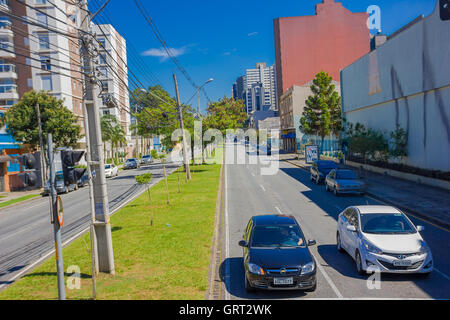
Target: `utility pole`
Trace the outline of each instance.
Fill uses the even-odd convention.
[[[58,221],[58,198],[55,186],[55,179],[56,175],[54,163],[53,145],[52,138],[52,134],[48,134],[47,139],[47,147],[49,163],[50,171],[50,189],[51,211],[51,222],[54,227],[55,251],[56,262],[57,272],[58,294],[58,300],[66,300],[65,290],[64,275],[64,270],[62,252],[61,227],[60,223]]]
[[[176,75],[174,73],[173,75],[175,86],[177,101],[177,105],[178,109],[181,128],[182,132],[183,142],[183,152],[185,164],[186,175],[186,179],[188,182],[191,178],[190,167],[190,165],[188,157],[188,152],[186,138],[184,128],[182,109],[180,101],[179,93]]]
[[[98,100],[100,92],[98,87],[93,59],[97,51],[94,44],[94,39],[91,33],[90,28],[91,19],[86,0],[80,2],[81,11],[80,42],[81,55],[83,63],[84,79],[84,100],[86,112],[86,121],[88,125],[86,128],[89,145],[89,166],[92,179],[93,197],[94,205],[92,206],[95,210],[95,218],[94,225],[97,248],[98,270],[102,272],[113,274],[115,273],[113,249],[109,211],[109,204],[106,183],[104,164],[103,143],[101,137],[100,117],[99,113]]]
[[[40,153],[41,171],[41,177],[42,187],[45,187],[45,182],[47,177],[46,172],[47,172],[44,158],[45,156],[44,152],[44,148],[42,132],[41,118],[40,111],[40,105],[36,103],[36,111],[38,124],[39,136],[40,149],[41,155]]]

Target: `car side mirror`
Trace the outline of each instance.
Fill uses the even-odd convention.
[[[312,246],[316,245],[316,240],[311,240],[313,239],[309,240],[308,241],[308,246]]]
[[[417,226],[416,227],[417,231],[420,232],[426,229],[424,228],[426,227],[419,225]]]
[[[247,247],[248,245],[246,241],[242,240],[238,242],[239,246],[243,247]]]
[[[348,227],[347,225],[347,230],[352,232],[356,232],[357,231],[355,226],[351,225],[349,225]]]

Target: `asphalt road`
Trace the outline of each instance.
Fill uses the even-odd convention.
[[[228,144],[226,150],[228,158],[225,173],[225,215],[224,219],[225,237],[225,258],[221,265],[222,277],[226,287],[225,299],[380,299],[450,299],[450,233],[439,227],[410,216],[414,224],[426,226],[421,234],[430,246],[434,258],[435,270],[427,279],[416,275],[381,274],[381,289],[369,289],[367,283],[368,277],[357,275],[355,264],[349,255],[340,253],[336,250],[336,239],[337,217],[339,213],[349,206],[365,204],[383,204],[369,197],[344,195],[337,197],[325,191],[325,187],[311,182],[307,172],[286,162],[278,162],[279,168],[275,175],[261,175],[262,164],[249,165],[250,159],[256,155],[251,149],[246,151],[243,145]],[[318,243],[310,249],[318,264],[317,278],[318,282],[317,290],[312,293],[303,293],[302,291],[268,292],[247,293],[244,288],[244,272],[241,248],[238,243],[250,218],[255,215],[280,213],[294,216],[298,220],[307,239],[315,239]],[[246,153],[246,164],[234,164],[229,155],[232,147]]]
[[[33,201],[0,210],[0,290],[9,284],[29,266],[54,249],[53,227],[50,223],[49,197],[44,197]],[[152,186],[163,178],[162,164],[155,164],[143,166],[139,169],[119,171],[119,177],[107,179],[107,185],[109,200],[110,212],[112,212],[125,202],[144,189],[144,187],[136,184],[134,176],[149,172],[153,173]],[[87,186],[76,191],[61,195],[64,208],[64,225],[62,229],[62,239],[63,243],[86,229],[90,222],[90,210],[89,187]],[[168,175],[180,165],[170,162],[165,164]]]

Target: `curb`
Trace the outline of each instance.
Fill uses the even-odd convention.
[[[8,209],[15,206],[26,203],[40,199],[42,199],[42,194],[35,194],[38,196],[30,198],[25,200],[14,203],[0,208],[0,211],[6,209]],[[13,200],[15,199],[11,199],[9,200]]]
[[[212,241],[210,263],[208,275],[208,289],[205,294],[205,300],[221,300],[222,292],[221,280],[218,271],[222,256],[221,253],[222,252],[220,243],[221,243],[219,236],[222,224],[223,209],[224,195],[224,179],[225,163],[223,162],[221,167],[219,185],[216,203],[215,225],[214,229],[214,233]]]
[[[434,224],[450,231],[450,223],[430,216],[414,209],[412,209],[404,205],[391,200],[388,200],[377,195],[369,191],[366,191],[366,194],[371,197],[378,201],[380,201],[393,206],[397,207],[402,210],[410,213],[410,215],[419,217],[421,219]],[[302,166],[295,163],[291,162],[291,160],[282,160],[284,161],[302,169],[302,170],[307,171],[305,167]]]

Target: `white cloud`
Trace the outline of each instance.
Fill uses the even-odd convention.
[[[249,37],[253,36],[258,35],[258,32],[252,32],[248,34],[248,38]]]
[[[170,58],[169,57],[165,49],[161,47],[162,48],[153,48],[146,51],[141,54],[144,56],[146,56],[159,57],[161,62],[165,61]],[[169,50],[172,56],[177,57],[182,55],[186,53],[187,51],[187,46],[184,46],[180,48],[169,48]]]

